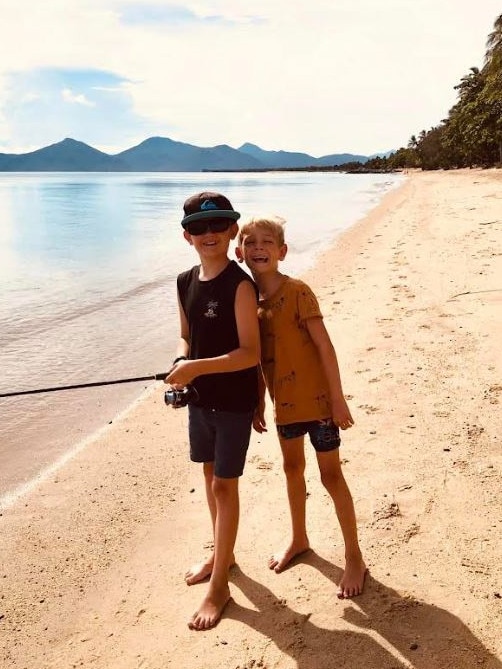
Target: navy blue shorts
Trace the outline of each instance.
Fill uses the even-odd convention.
[[[207,409],[189,404],[188,408],[189,418],[190,459],[194,462],[206,463],[213,462],[215,476],[222,478],[235,478],[242,475],[251,434],[253,411],[243,413],[239,413]]]
[[[308,433],[312,444],[317,452],[326,452],[338,449],[341,443],[339,429],[330,417],[319,421],[313,421],[292,423],[287,425],[278,425],[277,430],[280,437],[285,440],[297,438]]]

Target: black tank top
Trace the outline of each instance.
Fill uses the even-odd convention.
[[[238,285],[244,280],[249,281],[257,292],[256,287],[250,276],[239,267],[235,261],[230,261],[226,268],[211,281],[199,281],[199,265],[182,273],[177,278],[178,295],[189,325],[190,350],[189,359],[210,358],[225,354],[239,347],[239,341],[235,316],[235,297]],[[192,384],[197,390],[199,397],[193,404],[206,408],[234,412],[244,412],[256,409],[258,399],[257,366],[237,371],[204,375],[195,378]]]

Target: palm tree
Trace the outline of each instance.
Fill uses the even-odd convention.
[[[499,69],[502,65],[502,14],[495,20],[494,29],[489,35],[487,41],[487,51],[485,57],[485,63],[491,68],[493,66]]]
[[[494,24],[494,29],[487,38],[487,50],[485,56],[485,64],[483,71],[486,77],[485,88],[483,92],[483,97],[487,105],[494,120],[495,137],[498,144],[499,161],[502,165],[502,14],[499,15]]]

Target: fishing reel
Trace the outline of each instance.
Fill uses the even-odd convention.
[[[196,389],[192,385],[188,385],[185,387],[180,389],[172,388],[165,392],[164,398],[166,405],[171,406],[174,408],[180,408],[185,406],[189,403],[197,400],[199,396]]]

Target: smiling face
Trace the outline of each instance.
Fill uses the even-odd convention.
[[[195,249],[201,258],[213,258],[220,255],[227,255],[230,241],[235,238],[238,232],[238,227],[235,222],[231,222],[228,228],[222,231],[216,231],[216,228],[212,229],[210,224],[204,233],[195,235],[184,229],[184,237]]]
[[[252,224],[244,227],[239,236],[240,245],[236,248],[236,253],[239,260],[244,261],[254,275],[262,275],[266,273],[278,271],[278,263],[286,257],[287,249],[286,244],[280,242],[275,231],[267,226],[262,226],[258,224]]]

